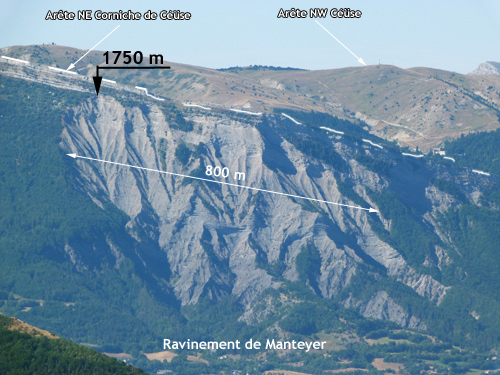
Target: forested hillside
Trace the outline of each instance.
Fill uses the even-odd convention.
[[[0,373],[6,375],[23,375],[38,374],[43,375],[64,374],[68,375],[107,374],[125,375],[130,374],[146,374],[141,370],[130,366],[85,347],[77,345],[61,338],[48,338],[44,336],[31,333],[21,332],[14,325],[13,319],[0,315]]]
[[[495,174],[500,177],[500,129],[495,131],[473,133],[445,143],[445,149],[447,153],[452,156],[456,156],[456,161],[459,166],[472,168],[483,171]]]
[[[75,341],[90,342],[110,348],[119,343],[130,350],[129,342],[157,343],[158,337],[153,335],[153,325],[162,325],[164,330],[176,330],[181,320],[177,305],[168,291],[151,286],[151,278],[155,268],[145,269],[137,259],[137,253],[157,267],[163,264],[157,261],[159,247],[143,237],[132,238],[124,229],[127,218],[122,212],[111,205],[100,208],[76,189],[73,167],[59,146],[64,110],[83,98],[82,94],[55,90],[47,86],[2,78],[0,97],[0,140],[1,146],[0,181],[1,188],[0,203],[0,290],[4,296],[0,302],[3,313],[16,315],[35,325],[42,326],[64,337],[70,337]],[[111,249],[115,246],[125,250],[127,257],[116,269]],[[142,313],[157,318],[150,328],[136,318]],[[77,255],[73,248],[86,249]],[[122,310],[124,304],[134,307]]]

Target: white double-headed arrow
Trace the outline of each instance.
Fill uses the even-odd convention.
[[[187,178],[208,182],[231,186],[257,191],[269,193],[312,201],[340,206],[357,209],[363,210],[371,212],[377,212],[379,211],[372,208],[366,208],[333,202],[295,195],[263,189],[219,181],[197,177],[159,170],[137,166],[115,162],[98,159],[89,157],[84,157],[73,153],[67,155],[73,158],[77,158],[84,159],[121,166],[154,172]]]

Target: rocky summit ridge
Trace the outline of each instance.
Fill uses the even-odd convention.
[[[500,73],[500,63],[498,62],[489,61],[487,62],[481,63],[476,69],[469,73],[469,74],[476,75],[499,75]]]

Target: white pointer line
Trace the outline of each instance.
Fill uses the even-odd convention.
[[[366,65],[362,58],[361,58],[356,55],[346,46],[329,31],[322,25],[316,20],[314,21],[321,27],[331,36],[339,43],[349,52],[355,57],[360,64],[365,65]]]
[[[95,48],[110,35],[118,28],[121,26],[119,25],[109,33],[95,45],[90,49],[74,63],[71,63],[67,70],[70,70],[75,67],[76,64],[82,59],[90,52]]]
[[[94,158],[88,157],[79,156],[73,153],[74,154],[66,154],[73,158],[78,158],[90,160],[105,163],[128,167],[133,168],[176,176],[214,183],[232,186],[246,189],[251,190],[265,192],[285,196],[319,202],[357,209],[365,210],[371,212],[379,212],[372,208],[366,208],[327,201],[311,198],[295,195],[268,190],[252,187],[230,183],[213,180],[181,174],[153,169],[115,162],[108,161]]]

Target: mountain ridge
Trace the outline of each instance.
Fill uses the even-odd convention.
[[[360,119],[366,122],[371,132],[383,138],[396,141],[401,145],[426,151],[442,145],[444,141],[475,131],[493,130],[499,127],[498,116],[500,109],[500,79],[495,76],[480,77],[427,68],[403,69],[385,65],[317,71],[261,70],[243,70],[236,72],[227,72],[175,63],[171,63],[173,70],[166,72],[138,72],[124,77],[115,71],[106,72],[107,76],[122,83],[146,87],[154,94],[176,100],[191,101],[199,104],[241,107],[245,109],[268,112],[277,107],[319,111],[350,120]],[[2,53],[56,66],[63,69],[73,60],[72,56],[81,54],[80,50],[48,45],[3,48]],[[86,76],[94,74],[94,66],[103,62],[102,52],[94,51],[85,58],[92,63],[78,70]]]

